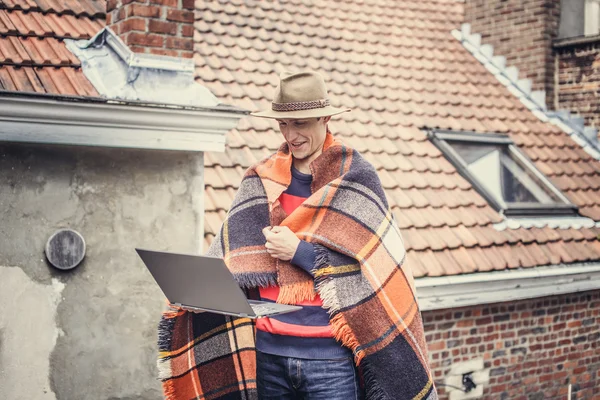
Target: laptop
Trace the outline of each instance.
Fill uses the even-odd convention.
[[[155,251],[135,248],[138,254],[171,304],[196,310],[254,319],[297,311],[303,307],[260,301],[248,300],[222,259],[211,257]]]

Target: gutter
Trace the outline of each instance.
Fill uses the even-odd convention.
[[[244,110],[227,106],[199,107],[192,109],[168,107],[152,107],[120,103],[65,101],[53,98],[33,96],[6,96],[0,93],[0,141],[54,144],[184,151],[200,152],[207,151],[225,151],[225,134],[237,125],[239,119],[248,113]]]
[[[565,294],[600,289],[600,262],[584,263],[565,264],[524,269],[507,270],[441,277],[428,277],[415,279],[418,301],[422,311],[428,311],[513,301]]]

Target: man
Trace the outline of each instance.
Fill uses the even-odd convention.
[[[242,288],[250,295],[269,301],[303,306],[302,311],[258,320],[254,325],[250,320],[207,313],[195,314],[172,307],[164,315],[159,328],[159,369],[167,399],[360,399],[438,399],[428,365],[421,317],[416,302],[412,277],[404,263],[406,253],[375,169],[354,150],[346,146],[329,132],[328,125],[332,116],[349,110],[330,106],[323,78],[313,71],[293,74],[283,73],[271,109],[252,115],[277,120],[285,142],[275,154],[249,168],[243,179],[227,218],[208,252],[212,256],[222,257]]]

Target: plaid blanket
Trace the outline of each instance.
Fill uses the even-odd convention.
[[[352,350],[363,377],[367,400],[392,399],[438,399],[429,368],[421,316],[416,300],[412,275],[404,262],[406,255],[400,233],[392,215],[375,169],[354,150],[347,147],[328,133],[323,152],[311,165],[313,175],[312,196],[288,216],[277,200],[291,182],[292,155],[285,143],[277,153],[247,170],[226,220],[208,252],[211,256],[222,257],[242,288],[251,289],[279,284],[281,290],[278,302],[291,304],[314,297],[317,291],[328,311],[335,338]],[[206,313],[194,314],[171,307],[164,314],[159,327],[159,371],[166,399],[257,399],[254,337],[255,331],[251,320]],[[288,226],[299,238],[314,243],[317,253],[314,281],[307,273],[287,262],[276,260],[267,254],[262,228],[271,225]]]

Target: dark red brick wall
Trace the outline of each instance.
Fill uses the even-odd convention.
[[[581,45],[574,45],[556,50],[558,59],[558,101],[560,109],[567,109],[577,113],[584,117],[586,125],[600,128],[600,43]]]
[[[436,381],[443,381],[453,363],[483,357],[486,368],[490,368],[490,382],[485,387],[483,399],[539,400],[544,399],[566,400],[568,381],[572,384],[573,399],[600,399],[600,291],[588,292],[507,303],[425,312],[423,316],[430,355],[430,360]],[[448,399],[447,392],[440,386],[441,399]]]
[[[505,56],[507,60],[507,66],[515,66],[519,68],[521,78],[530,78],[533,83],[533,90],[545,90],[547,106],[553,110],[554,96],[553,90],[554,82],[554,57],[552,51],[552,40],[557,36],[560,11],[560,0],[465,0],[465,22],[472,24],[472,33],[478,33],[482,35],[482,43],[493,45],[495,55]]]
[[[194,0],[107,0],[107,23],[134,52],[145,53],[187,58],[193,58],[193,46]]]

